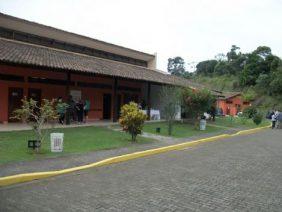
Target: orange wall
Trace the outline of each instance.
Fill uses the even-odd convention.
[[[28,88],[36,88],[41,89],[41,97],[48,99],[57,98],[61,96],[65,100],[67,99],[66,92],[66,86],[62,85],[54,85],[38,83],[28,83],[28,76],[45,78],[66,80],[66,73],[60,72],[50,71],[20,67],[16,67],[3,65],[0,65],[0,74],[9,74],[23,76],[25,77],[25,82],[3,81],[0,80],[0,122],[6,122],[8,119],[8,88],[13,87],[24,88],[24,96],[28,96]],[[89,119],[95,120],[103,118],[103,94],[107,93],[112,95],[112,118],[113,116],[113,89],[107,89],[78,87],[75,83],[75,86],[71,86],[69,90],[80,90],[82,94],[82,100],[89,99],[91,104],[89,114]],[[94,76],[90,76],[74,74],[71,74],[71,81],[80,81],[84,82],[105,84],[114,86],[114,79],[110,78]],[[125,86],[133,88],[141,88],[143,82],[122,80],[118,80],[118,86]],[[118,91],[118,94],[121,94],[123,99],[124,93],[129,93],[132,91]],[[141,92],[132,92],[138,95],[140,101]]]
[[[217,100],[217,107],[222,109],[223,111],[223,115],[233,115],[231,116],[237,115],[238,112],[242,111],[247,107],[250,106],[250,103],[246,104],[243,104],[243,101],[241,96],[236,96],[232,98],[227,99],[233,103],[229,103],[228,104],[226,99],[222,100],[222,99]],[[241,108],[240,111],[237,110],[237,106],[235,105],[240,105]],[[228,113],[228,108],[230,112]]]

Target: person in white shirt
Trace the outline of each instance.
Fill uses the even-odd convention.
[[[271,116],[272,125],[272,129],[274,129],[276,125],[278,114],[279,116],[279,112],[278,111],[274,111],[276,112]]]

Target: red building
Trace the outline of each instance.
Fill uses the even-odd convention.
[[[89,119],[93,120],[110,119],[116,121],[118,117],[120,107],[129,101],[144,102],[149,112],[151,108],[157,109],[159,106],[158,93],[160,86],[165,85],[192,86],[190,81],[166,74],[156,70],[156,55],[145,53],[101,41],[21,19],[6,15],[0,13],[0,123],[6,123],[12,121],[11,117],[13,111],[21,106],[21,99],[25,96],[32,98],[40,102],[44,98],[49,99],[61,97],[66,101],[69,95],[72,95],[74,99],[90,100],[91,106],[89,113]]]
[[[250,102],[246,101],[243,100],[241,93],[237,93],[222,93],[217,99],[217,107],[222,113],[222,115],[233,115],[231,116],[237,115],[238,112],[242,112],[246,107],[250,106]]]

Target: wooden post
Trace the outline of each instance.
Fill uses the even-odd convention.
[[[71,76],[71,74],[68,70],[67,75],[67,80],[66,89],[66,93],[67,103],[70,104],[69,100],[70,92]],[[69,106],[66,111],[66,125],[69,125],[70,123],[70,117],[71,111],[69,110],[71,110]]]
[[[118,116],[118,107],[117,103],[118,103],[117,95],[118,83],[118,79],[116,78],[114,78],[114,82],[113,93],[113,122],[117,122]]]
[[[147,119],[150,120],[150,116],[151,104],[151,84],[152,83],[148,82],[147,97],[147,117],[148,115]]]
[[[71,74],[68,70],[67,74],[67,78],[66,91],[66,98],[68,99],[70,94],[70,90],[71,80]]]

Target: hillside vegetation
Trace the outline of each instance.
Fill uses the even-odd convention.
[[[253,102],[253,105],[264,110],[275,109],[282,110],[282,60],[278,57],[272,54],[270,47],[262,46],[259,47],[251,53],[245,53],[239,52],[240,48],[234,45],[233,45],[230,51],[226,54],[218,54],[215,60],[209,60],[198,63],[195,73],[190,76],[194,81],[202,84],[212,89],[220,91],[239,91],[243,93],[243,98]]]

